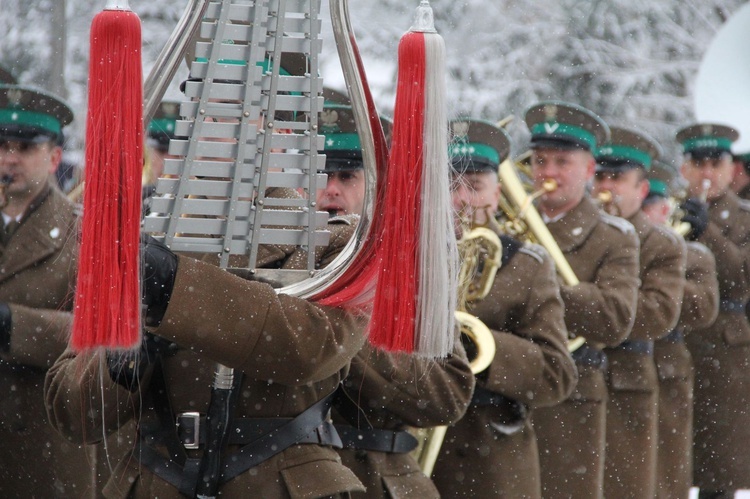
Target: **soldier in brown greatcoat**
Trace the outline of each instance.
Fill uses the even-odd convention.
[[[659,380],[659,414],[657,472],[657,497],[664,499],[679,497],[688,497],[692,481],[693,388],[694,376],[693,361],[684,339],[692,329],[709,327],[716,318],[719,308],[719,291],[714,256],[703,244],[687,241],[686,280],[679,322],[667,337],[654,341],[654,354]],[[664,165],[657,164],[650,174],[650,190],[642,209],[653,223],[663,225],[669,222],[673,207],[666,196],[676,171]]]
[[[658,423],[658,379],[654,357],[654,341],[668,335],[678,321],[685,281],[685,241],[663,225],[654,225],[641,210],[642,203],[650,189],[646,174],[659,154],[659,145],[642,133],[613,126],[610,140],[599,147],[596,156],[597,164],[593,194],[599,197],[606,193],[610,199],[602,207],[611,214],[620,216],[633,224],[640,239],[640,283],[635,320],[629,338],[619,345],[605,349],[609,363],[607,385],[609,397],[607,408],[604,497],[653,497],[656,492],[657,437]]]
[[[526,121],[532,133],[532,169],[536,188],[542,189],[545,181],[554,180],[558,188],[540,197],[539,209],[549,229],[579,280],[580,284],[560,286],[565,309],[565,323],[571,337],[585,337],[587,342],[572,354],[580,375],[576,390],[563,404],[535,412],[533,423],[538,436],[543,492],[543,497],[601,497],[604,467],[605,422],[607,395],[605,380],[606,358],[601,346],[618,346],[628,335],[635,316],[638,285],[638,264],[639,242],[633,226],[627,221],[601,212],[586,194],[587,184],[594,175],[595,163],[591,150],[608,138],[607,125],[588,110],[568,104],[548,102],[533,106],[526,114]]]
[[[454,206],[464,218],[478,225],[494,228],[502,243],[502,261],[487,297],[467,303],[467,311],[479,318],[491,330],[497,349],[493,363],[477,376],[477,384],[470,408],[464,418],[448,430],[432,478],[443,497],[541,497],[536,437],[530,421],[531,412],[536,408],[554,405],[565,399],[572,391],[576,378],[575,368],[566,348],[566,335],[561,298],[552,260],[544,249],[537,245],[523,244],[500,232],[494,218],[500,195],[497,173],[499,164],[507,158],[510,146],[504,131],[488,123],[476,120],[458,120],[451,123],[455,142],[451,145],[454,173]]]
[[[96,442],[135,417],[139,424],[139,442],[131,454],[120,461],[104,491],[105,497],[175,497],[195,495],[198,466],[204,447],[206,416],[215,361],[242,372],[233,415],[229,421],[229,440],[219,492],[228,497],[329,497],[364,489],[355,476],[344,466],[331,446],[338,443],[327,415],[330,396],[347,373],[350,360],[364,344],[364,320],[338,309],[315,305],[304,300],[276,293],[268,284],[244,280],[210,264],[175,255],[162,246],[151,242],[144,246],[146,323],[154,334],[147,334],[140,357],[110,354],[77,355],[68,349],[48,372],[45,389],[51,422],[63,434],[81,441]],[[286,247],[264,246],[259,250],[258,265],[267,267],[302,268],[306,264],[305,252]],[[352,232],[349,224],[331,224],[331,244],[316,256],[320,265],[327,265],[346,243]]]
[[[692,230],[689,236],[708,247],[715,256],[720,292],[720,309],[718,317],[712,326],[695,330],[686,338],[695,366],[694,435],[694,482],[701,490],[701,497],[732,497],[736,489],[750,488],[750,456],[747,452],[747,443],[750,439],[750,327],[745,311],[750,293],[750,204],[739,199],[730,189],[733,173],[730,144],[738,138],[737,131],[725,126],[712,124],[697,124],[683,129],[676,135],[686,154],[680,171],[688,182],[689,199],[681,206],[686,214],[683,219],[691,223]],[[701,202],[700,198],[707,199],[708,208]]]
[[[333,420],[344,447],[339,452],[342,462],[354,472],[367,489],[365,493],[353,493],[352,497],[390,498],[395,499],[408,497],[435,498],[439,496],[437,489],[423,472],[410,452],[417,446],[417,440],[403,429],[405,425],[420,427],[453,424],[464,414],[471,398],[474,380],[462,345],[457,341],[452,355],[446,360],[426,360],[412,355],[382,352],[367,344],[352,361],[351,368],[334,401]],[[321,132],[326,135],[326,160],[325,171],[328,175],[327,186],[317,193],[318,209],[329,211],[334,215],[361,214],[365,195],[364,176],[361,148],[348,97],[328,89],[324,89],[325,104],[321,119]]]
[[[60,163],[62,152],[56,142],[63,126],[71,122],[74,116],[68,106],[52,95],[21,86],[1,85],[0,90],[0,172],[3,226],[0,236],[0,447],[0,494],[4,497],[84,497],[93,493],[88,452],[79,446],[66,442],[47,424],[43,393],[44,374],[65,348],[68,328],[71,322],[72,292],[75,284],[77,209],[56,187],[53,174]]]

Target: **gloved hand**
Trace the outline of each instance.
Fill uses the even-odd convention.
[[[137,391],[140,381],[143,377],[148,367],[160,357],[172,355],[177,351],[177,344],[150,333],[144,331],[140,349],[128,351],[115,351],[107,353],[108,369],[112,380],[132,392]]]
[[[680,207],[684,214],[682,218],[682,222],[688,222],[691,226],[691,232],[685,237],[691,241],[696,241],[705,231],[709,221],[708,208],[707,204],[696,198],[689,198],[682,203]]]
[[[10,337],[12,322],[11,311],[7,303],[0,302],[0,351],[7,352],[10,350]]]
[[[173,290],[178,263],[178,258],[162,243],[150,236],[144,236],[141,241],[142,273],[143,277],[142,292],[142,303],[146,308],[144,316],[146,326],[155,327],[161,323],[167,308]]]

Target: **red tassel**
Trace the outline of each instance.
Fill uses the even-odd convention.
[[[386,227],[392,228],[384,233],[380,249],[380,267],[370,329],[370,343],[391,350],[411,352],[415,349],[415,321],[417,313],[417,297],[419,286],[419,267],[418,254],[420,230],[422,179],[422,149],[424,133],[425,91],[425,46],[423,33],[409,32],[402,37],[399,46],[399,67],[391,151],[389,162],[389,182],[383,206]]]
[[[141,29],[139,16],[128,10],[105,10],[94,17],[90,36],[89,93],[86,135],[84,210],[73,328],[71,346],[77,350],[99,347],[116,348],[130,348],[140,344],[139,248],[141,175],[143,160]]]

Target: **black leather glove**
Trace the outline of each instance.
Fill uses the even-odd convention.
[[[141,243],[142,273],[143,277],[142,292],[142,302],[146,309],[144,314],[146,326],[155,327],[161,323],[167,308],[173,290],[178,263],[178,258],[162,243],[150,236],[144,236]]]
[[[688,222],[691,226],[691,232],[687,234],[686,239],[693,241],[697,240],[705,231],[709,223],[708,207],[706,203],[696,198],[689,198],[682,203],[680,207],[684,214],[682,218],[682,222]]]
[[[144,331],[140,349],[122,352],[116,351],[107,353],[108,369],[112,380],[132,392],[137,391],[140,381],[143,377],[148,367],[161,357],[173,355],[179,349],[176,344],[153,334]]]
[[[10,337],[12,322],[11,311],[7,303],[0,302],[0,351],[5,352],[9,352],[10,348]]]

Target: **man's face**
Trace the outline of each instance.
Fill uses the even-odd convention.
[[[544,194],[540,197],[540,208],[547,213],[563,213],[575,207],[585,195],[587,185],[594,173],[595,164],[592,153],[582,150],[535,149],[532,154],[532,172],[535,189],[542,189],[545,181],[554,180],[558,186],[555,190]]]
[[[656,225],[664,225],[667,221],[672,213],[673,209],[668,199],[662,198],[658,198],[642,206],[642,211],[650,221]]]
[[[728,189],[733,180],[734,172],[734,166],[730,154],[726,154],[719,158],[709,158],[697,160],[687,156],[686,157],[681,167],[681,173],[688,183],[688,197],[701,197],[705,195],[706,199],[710,201],[722,196]]]
[[[362,213],[365,194],[365,178],[363,169],[357,169],[355,170],[345,170],[328,173],[328,181],[325,189],[318,190],[317,195],[317,200],[318,209],[322,211],[328,211],[332,216],[348,214],[354,214],[359,215]]]
[[[0,140],[0,177],[7,177],[12,179],[5,192],[9,200],[18,199],[23,201],[33,199],[43,188],[50,174],[54,173],[60,162],[62,155],[62,149],[50,142],[35,144],[23,142]]]
[[[486,225],[490,217],[494,216],[498,206],[500,194],[500,187],[497,174],[493,171],[476,173],[466,173],[454,175],[453,180],[452,197],[454,209],[459,216],[473,225],[480,226]]]
[[[643,201],[648,193],[649,185],[641,168],[631,168],[623,171],[600,171],[595,173],[594,188],[594,195],[608,190],[612,196],[612,202],[604,206],[608,213],[626,218],[630,217],[640,210]]]

